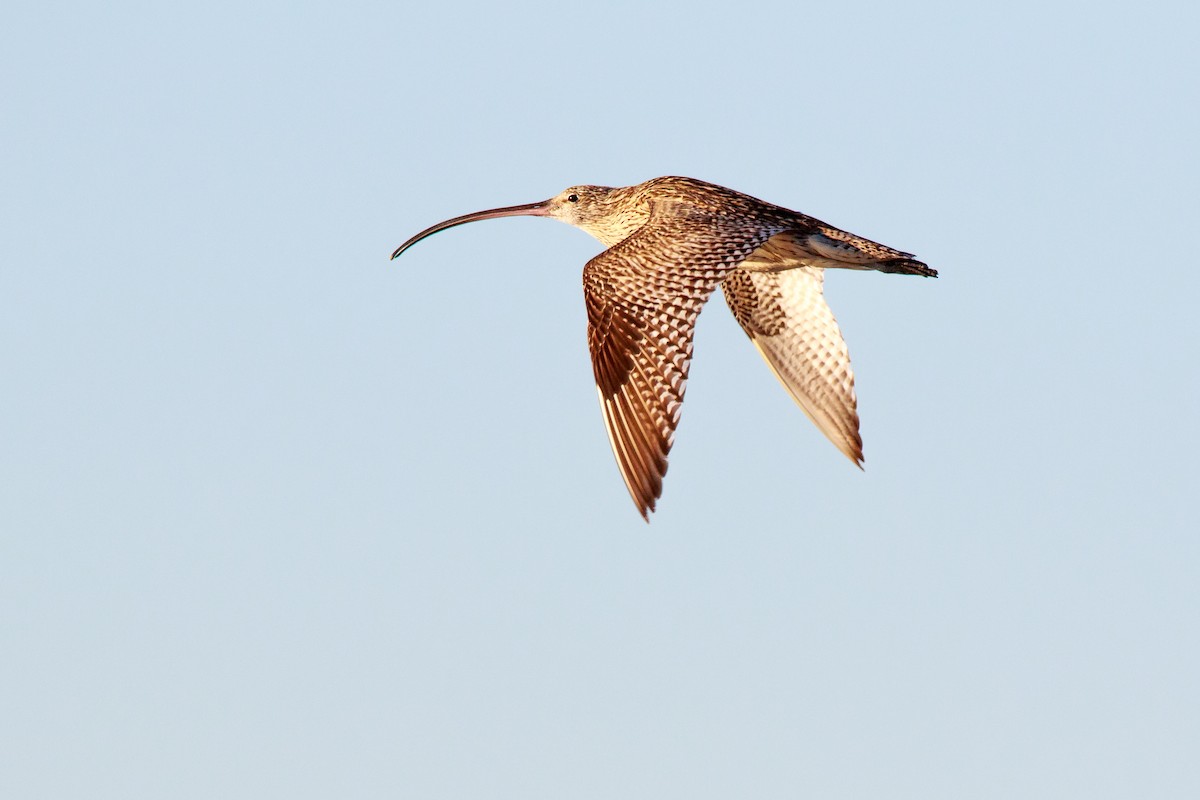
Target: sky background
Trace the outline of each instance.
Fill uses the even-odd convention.
[[[1200,268],[1192,249],[1200,203],[1199,13],[1194,3],[647,4],[643,3],[9,3],[0,19],[0,796],[11,798],[863,798],[1192,798],[1200,796],[1200,530],[1196,499]],[[573,228],[541,219],[496,220],[447,231],[389,263],[392,249],[426,225],[470,211],[544,199],[575,183],[626,185],[670,173],[729,186],[916,254],[942,273],[938,281],[857,271],[828,275],[826,292],[854,357],[867,464],[862,473],[827,443],[782,390],[719,299],[700,318],[692,378],[659,510],[648,527],[633,509],[608,446],[588,364],[580,271],[601,245]]]

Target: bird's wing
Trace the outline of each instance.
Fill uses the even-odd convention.
[[[610,443],[625,482],[640,513],[647,519],[660,493],[684,395],[693,349],[694,324],[704,304],[722,279],[769,235],[747,221],[657,206],[646,224],[628,238],[592,259],[584,268],[583,279],[588,318],[588,340],[599,397]]]
[[[847,348],[836,321],[823,296],[823,269],[809,266],[781,268],[784,263],[773,248],[773,240],[744,261],[741,267],[729,274],[722,285],[723,293],[732,312],[775,374],[795,401],[820,430],[847,456],[861,467],[863,458],[853,374]]]

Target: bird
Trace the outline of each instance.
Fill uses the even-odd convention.
[[[626,187],[574,185],[545,201],[481,211],[444,220],[414,235],[391,254],[393,260],[428,236],[468,222],[511,216],[551,217],[584,230],[607,248],[585,264],[582,276],[587,318],[587,338],[596,386],[610,445],[627,489],[639,513],[646,522],[660,497],[687,384],[697,317],[719,285],[731,312],[789,394],[820,431],[861,470],[864,461],[854,382],[847,346],[823,293],[824,270],[834,268],[934,277],[938,274],[914,256],[834,227],[817,219],[711,183],[687,177],[664,176]]]

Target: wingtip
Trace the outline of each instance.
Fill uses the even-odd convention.
[[[648,502],[637,502],[637,507],[640,514],[644,521],[649,525],[650,519],[650,514],[655,511],[655,499],[651,498]]]
[[[839,446],[843,454],[847,456],[858,469],[865,471],[864,463],[865,457],[860,443],[856,443],[856,445],[849,448],[843,448]]]

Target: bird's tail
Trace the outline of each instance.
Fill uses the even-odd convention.
[[[821,223],[815,230],[811,227],[805,230],[789,231],[777,238],[782,239],[780,246],[792,245],[798,258],[815,267],[881,271],[887,273],[918,275],[928,277],[937,277],[937,272],[918,260],[911,254]]]
[[[924,263],[911,258],[894,258],[873,263],[870,268],[887,273],[919,275],[926,277],[938,277],[937,271],[929,267]]]

